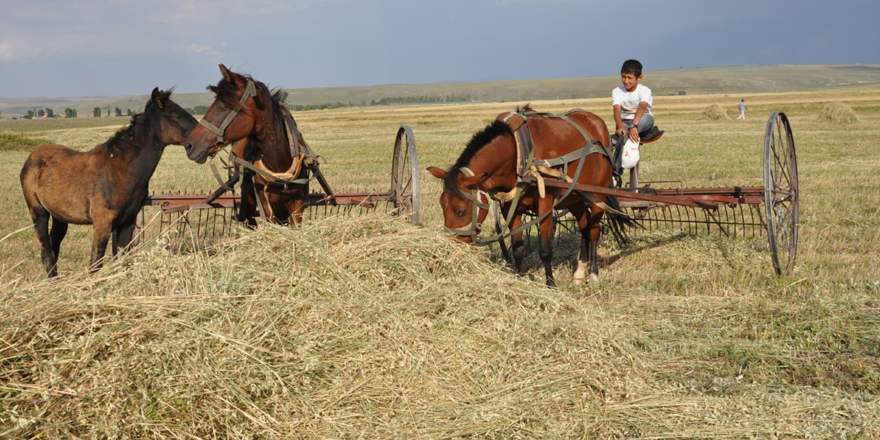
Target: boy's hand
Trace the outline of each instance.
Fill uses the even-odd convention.
[[[637,127],[633,126],[628,129],[629,138],[634,142],[640,142],[640,138]]]
[[[625,127],[621,126],[618,126],[616,131],[616,135],[621,136],[627,133]]]

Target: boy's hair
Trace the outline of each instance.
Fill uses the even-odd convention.
[[[631,73],[638,77],[642,75],[642,64],[638,60],[630,59],[624,62],[621,68],[621,74]]]

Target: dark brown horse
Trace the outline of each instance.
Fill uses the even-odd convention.
[[[148,184],[168,144],[182,144],[197,122],[189,113],[169,99],[171,91],[164,92],[155,88],[142,114],[133,116],[129,126],[117,132],[111,139],[87,152],[79,152],[61,145],[48,145],[39,147],[32,152],[23,167],[20,176],[23,193],[41,245],[41,258],[49,277],[57,276],[57,261],[61,243],[70,224],[93,224],[93,242],[89,270],[96,270],[101,264],[111,234],[113,239],[113,255],[130,244],[137,216],[148,193]],[[48,227],[50,216],[52,220],[51,234]]]
[[[266,85],[248,76],[232,72],[221,64],[220,70],[223,77],[217,85],[208,87],[215,95],[215,99],[198,125],[187,138],[185,146],[188,157],[198,163],[203,163],[228,144],[234,144],[233,153],[236,158],[236,164],[245,166],[241,187],[242,199],[237,220],[255,224],[257,202],[263,207],[262,212],[271,222],[286,223],[293,217],[294,222],[300,222],[308,195],[308,167],[304,166],[305,154],[308,148],[287,108],[281,102],[282,90],[271,92]]]
[[[508,215],[515,264],[518,274],[524,271],[524,256],[522,214],[532,213],[537,216],[539,228],[539,255],[543,263],[548,286],[555,286],[551,267],[552,251],[553,209],[567,208],[578,220],[582,238],[577,269],[574,275],[575,282],[580,283],[585,276],[586,264],[590,263],[591,280],[598,277],[597,247],[601,232],[600,223],[608,204],[616,206],[616,199],[599,194],[587,194],[548,187],[542,196],[539,186],[528,182],[543,179],[564,179],[563,174],[578,183],[606,187],[611,186],[612,166],[606,149],[611,145],[608,127],[598,115],[581,110],[575,110],[559,116],[536,113],[527,107],[520,112],[501,113],[495,121],[473,137],[451,169],[446,171],[436,167],[427,168],[432,175],[445,181],[440,200],[446,228],[464,242],[470,243],[477,239],[481,224],[487,216],[488,196],[503,202],[503,209]]]

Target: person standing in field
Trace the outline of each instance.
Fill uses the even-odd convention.
[[[739,106],[740,115],[735,119],[738,120],[745,120],[745,111],[747,108],[746,103],[745,105],[744,99],[741,99],[741,103],[740,101]]]

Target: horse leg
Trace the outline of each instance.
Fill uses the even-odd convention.
[[[511,250],[513,257],[515,269],[517,274],[521,275],[525,273],[525,257],[524,234],[523,230],[511,235]],[[511,220],[510,229],[512,230],[516,229],[522,225],[522,215],[517,215]]]
[[[96,272],[102,265],[105,252],[112,233],[112,226],[111,221],[95,221],[93,224],[93,243],[89,268],[89,272]]]
[[[132,241],[134,234],[135,222],[131,222],[131,223],[118,228],[114,229],[112,235],[112,252],[113,256],[116,256],[118,252],[126,249]]]
[[[598,245],[601,235],[601,221],[605,212],[602,208],[592,205],[589,211],[588,222],[586,230],[589,253],[589,260],[591,265],[590,276],[590,281],[598,281],[599,270],[598,265]]]
[[[306,205],[306,199],[305,195],[307,190],[304,189],[293,202],[291,206],[290,212],[293,217],[294,223],[298,224],[302,222],[303,218],[304,209]]]
[[[241,197],[238,212],[236,218],[238,222],[246,222],[248,226],[252,228],[256,226],[256,203],[253,179],[253,173],[245,171],[243,175],[241,183]]]
[[[49,226],[49,221],[50,215],[45,209],[39,208],[31,208],[30,213],[38,240],[41,246],[41,260],[49,278],[57,277],[57,250],[58,246],[53,243],[57,242],[50,237]],[[53,225],[53,233],[58,228],[59,224],[56,219]],[[56,241],[60,244],[60,239]]]
[[[581,285],[585,277],[589,261],[591,257],[589,247],[589,222],[587,216],[587,210],[585,205],[577,205],[569,208],[569,210],[576,219],[577,217],[581,238],[577,262],[577,267],[573,275],[573,281],[575,285]]]
[[[547,213],[539,223],[539,243],[538,252],[544,266],[547,286],[555,289],[556,285],[552,272],[552,261],[553,253],[552,249],[553,227],[554,218],[552,214],[552,206],[554,201],[552,197],[544,197],[539,203],[538,215],[540,216]]]

